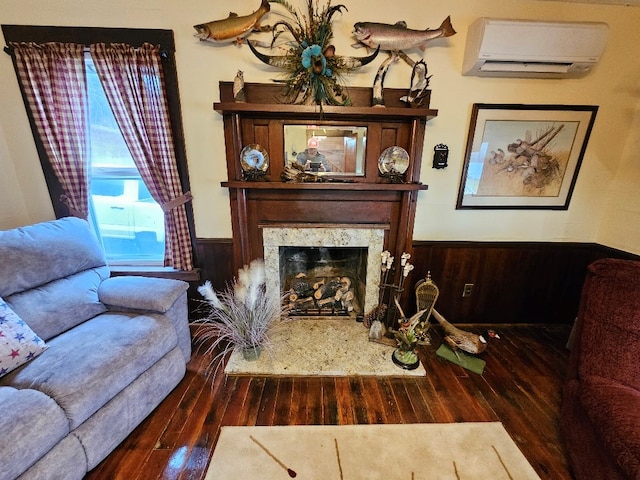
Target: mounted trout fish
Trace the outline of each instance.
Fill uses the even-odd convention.
[[[217,43],[235,42],[239,44],[242,43],[242,39],[252,32],[259,31],[269,31],[272,29],[268,26],[260,27],[260,21],[263,16],[270,11],[270,6],[268,0],[262,0],[260,7],[252,13],[245,16],[239,16],[235,13],[231,12],[226,19],[212,21],[204,24],[194,25],[194,29],[198,32],[194,35],[202,41]]]
[[[428,41],[443,37],[448,37],[457,33],[454,29],[448,16],[442,23],[438,29],[414,30],[407,28],[406,22],[400,21],[393,25],[380,23],[368,22],[359,22],[355,24],[353,33],[358,42],[351,46],[358,48],[364,45],[374,49],[378,47],[382,50],[393,51],[398,51],[410,49],[416,47],[424,50]]]

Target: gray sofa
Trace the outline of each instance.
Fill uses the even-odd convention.
[[[111,277],[100,245],[85,221],[71,217],[0,232],[0,301],[22,319],[49,348],[0,378],[0,479],[80,479],[103,459],[171,392],[184,376],[191,353],[191,342],[188,324],[186,291],[189,284],[173,280],[137,277]]]

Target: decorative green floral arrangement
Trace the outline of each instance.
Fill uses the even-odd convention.
[[[273,25],[273,45],[282,34],[289,34],[294,38],[287,45],[286,54],[282,56],[268,56],[257,51],[250,40],[248,44],[254,54],[265,63],[285,70],[285,101],[289,103],[327,105],[349,105],[350,101],[340,82],[345,74],[372,61],[377,54],[378,50],[372,55],[363,58],[351,57],[343,57],[335,55],[335,47],[329,43],[333,36],[332,19],[335,13],[347,9],[343,4],[331,6],[331,0],[327,0],[325,7],[319,8],[316,0],[307,0],[307,14],[301,14],[285,0],[270,0],[270,2],[282,5],[291,15],[291,20],[280,20]]]

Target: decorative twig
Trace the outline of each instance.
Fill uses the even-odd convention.
[[[337,459],[339,470],[340,476],[340,480],[343,480],[344,476],[343,475],[343,471],[340,458],[340,454],[338,446],[338,442],[336,438],[334,438],[335,447]]]
[[[262,444],[250,434],[250,439],[255,443],[268,455],[280,466],[285,469],[291,478],[296,478],[297,474],[293,469],[289,468]]]

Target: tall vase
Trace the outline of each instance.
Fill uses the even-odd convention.
[[[260,356],[262,348],[261,345],[256,345],[254,346],[242,347],[242,352],[243,358],[247,361],[256,361]]]

